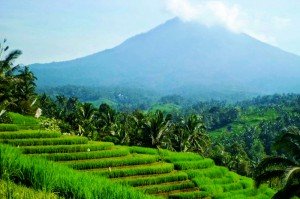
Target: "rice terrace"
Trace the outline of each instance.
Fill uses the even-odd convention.
[[[300,199],[300,12],[300,1],[292,0],[281,1],[211,0],[156,0],[100,1],[0,0],[0,199],[146,199],[150,198],[191,199]]]

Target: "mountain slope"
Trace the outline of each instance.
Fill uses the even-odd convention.
[[[300,57],[286,52],[257,40],[245,34],[236,34],[220,27],[213,27],[209,28],[193,22],[183,22],[175,18],[145,33],[132,37],[117,47],[85,57],[69,61],[44,64],[35,64],[30,66],[39,79],[38,86],[54,86],[68,84],[96,86],[132,86],[163,91],[186,91],[190,89],[194,92],[198,90],[237,91],[242,91],[259,93],[282,92],[300,92]]]

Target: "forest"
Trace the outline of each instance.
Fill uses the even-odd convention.
[[[85,88],[80,89],[74,88],[81,94],[63,91],[58,95],[48,90],[37,89],[35,76],[27,66],[13,65],[14,61],[21,55],[21,51],[17,50],[12,51],[2,58],[8,51],[5,41],[1,44],[0,79],[0,126],[1,130],[15,127],[6,124],[12,123],[10,115],[16,113],[23,115],[35,115],[40,118],[42,127],[51,130],[58,130],[64,134],[84,136],[92,141],[111,142],[116,145],[135,146],[159,149],[165,149],[176,152],[193,152],[205,157],[213,159],[216,165],[223,166],[241,175],[253,178],[258,185],[266,182],[278,191],[276,195],[278,199],[285,194],[300,196],[300,171],[299,167],[300,155],[300,94],[278,94],[256,97],[251,99],[235,102],[230,102],[214,100],[203,101],[195,99],[188,99],[178,95],[171,95],[155,97],[149,93],[139,95],[137,90],[127,90],[126,95],[117,89],[113,94],[108,95],[109,91],[105,91],[101,94],[95,92],[93,97],[93,91]],[[103,100],[93,104],[95,98]],[[72,90],[72,86],[68,87],[64,90]]]

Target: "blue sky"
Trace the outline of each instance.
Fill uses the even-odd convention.
[[[102,0],[8,0],[0,0],[0,38],[7,38],[11,49],[21,49],[24,53],[18,61],[27,64],[39,62],[40,63],[73,59],[94,53],[108,48],[112,48],[126,39],[139,33],[144,32],[156,26],[173,17],[178,16],[186,21],[195,20],[208,26],[221,25],[237,33],[244,32],[258,39],[279,47],[287,51],[300,55],[300,0],[294,0],[228,0],[206,1],[196,0]]]

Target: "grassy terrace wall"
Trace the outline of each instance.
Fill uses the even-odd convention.
[[[252,179],[240,176],[224,167],[216,166],[213,160],[206,158],[194,153],[181,153],[165,150],[132,146],[117,146],[109,142],[92,142],[83,137],[73,136],[63,136],[58,132],[35,130],[36,120],[26,117],[26,121],[22,122],[22,115],[13,115],[17,123],[12,125],[4,126],[0,133],[0,179],[8,179],[18,184],[47,192],[47,197],[57,197],[86,199],[99,198],[154,198],[158,197],[169,198],[251,198],[265,199],[273,197],[274,191],[264,186],[255,190]],[[48,191],[56,194],[48,195]]]
[[[43,190],[56,193],[60,196],[67,198],[87,199],[108,198],[153,198],[150,196],[144,195],[143,193],[136,191],[132,188],[114,183],[103,177],[94,176],[84,173],[80,173],[60,164],[48,162],[47,160],[29,157],[22,154],[20,150],[6,145],[0,145],[0,177],[6,176],[14,182],[19,182],[27,186],[33,187],[34,189]]]

